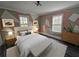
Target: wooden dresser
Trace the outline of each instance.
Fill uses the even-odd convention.
[[[15,43],[16,39],[14,35],[10,35],[12,36],[7,36],[5,37],[5,41],[7,46],[11,46],[15,45]]]
[[[79,33],[73,33],[67,32],[63,32],[62,35],[62,39],[67,42],[77,45],[79,45]]]

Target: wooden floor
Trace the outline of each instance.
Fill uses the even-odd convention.
[[[66,49],[65,57],[79,57],[79,46],[68,46],[67,51]]]
[[[1,46],[0,49],[0,57],[6,57],[6,49],[13,47],[15,45],[8,46],[5,44]]]

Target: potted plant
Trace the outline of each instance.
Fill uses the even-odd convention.
[[[71,22],[70,24],[69,22],[69,26],[66,28],[64,28],[66,32],[72,32],[73,34],[74,30],[75,24]]]
[[[76,44],[74,45],[79,45],[79,33],[76,33],[74,29],[75,28],[75,24],[71,22],[70,24],[69,22],[69,26],[67,28],[63,28],[65,29],[65,32],[62,33],[62,36],[63,40],[69,43]]]

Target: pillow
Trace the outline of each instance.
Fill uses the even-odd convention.
[[[31,34],[31,32],[25,31],[19,31],[19,35],[22,36],[26,35]]]
[[[27,32],[27,33],[24,34],[27,35],[31,34],[31,32]]]
[[[19,32],[20,36],[24,36],[27,32],[28,31],[21,31]]]

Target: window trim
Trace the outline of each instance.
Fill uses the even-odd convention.
[[[26,15],[20,15],[19,17],[20,21],[20,27],[28,27],[28,16]],[[27,17],[27,24],[25,25],[21,23],[22,19],[20,17]],[[22,26],[23,25],[25,26]]]
[[[53,33],[61,33],[63,30],[63,14],[58,14],[60,15],[53,15],[52,18],[52,28],[53,30],[53,25],[59,25],[57,24],[53,24],[53,17],[56,16],[54,17],[58,16],[61,16],[62,18],[61,26],[61,30],[62,31],[58,32],[52,30]]]

